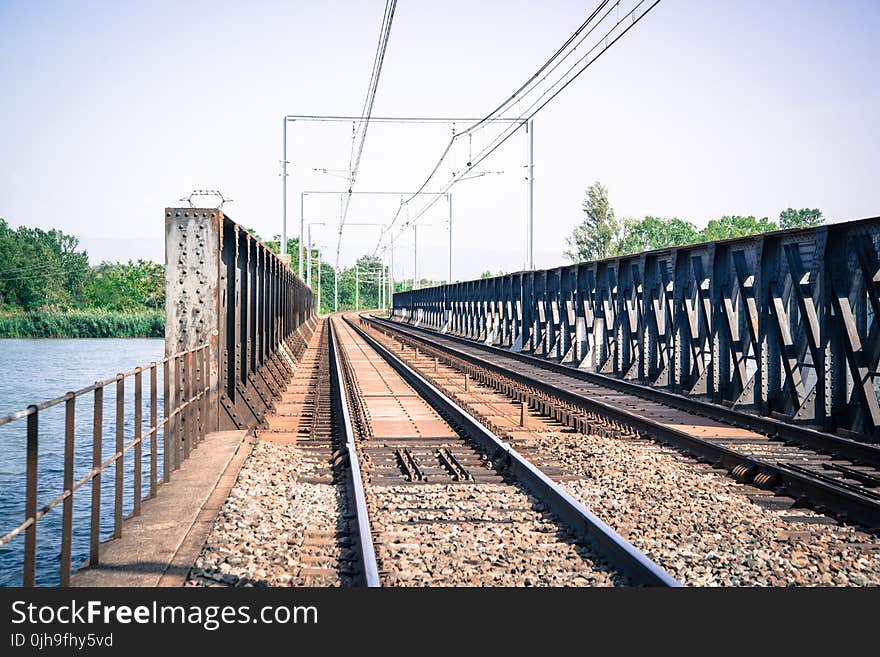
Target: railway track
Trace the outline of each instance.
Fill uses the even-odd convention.
[[[375,575],[366,578],[371,585],[626,585],[639,584],[674,586],[679,583],[579,503],[541,470],[491,432],[348,319],[334,318],[331,351],[335,396],[342,407],[349,455],[362,558],[370,573],[370,544],[375,548]],[[358,481],[363,484],[362,494],[357,491]]]
[[[313,330],[306,331],[296,352],[294,375],[266,421],[267,427],[258,431],[256,444],[220,514],[202,552],[190,574],[188,584],[210,586],[349,586],[364,583],[365,579],[357,529],[353,524],[350,471],[344,460],[345,445],[331,396],[330,330],[328,320],[317,320]]]
[[[817,509],[874,530],[880,527],[880,448],[800,427],[785,426],[781,423],[623,382],[466,340],[381,319],[361,317],[362,323],[390,333],[412,348],[456,364],[471,377],[519,399],[540,412],[586,432],[631,436],[647,436],[685,450],[690,454],[728,471],[737,481],[792,497],[797,504],[809,504]]]
[[[595,407],[559,399],[514,368],[478,366],[479,351],[470,359],[416,331],[365,319],[362,327],[341,318],[319,321],[303,334],[294,355],[294,374],[256,443],[190,577],[190,584],[215,586],[626,585],[637,583],[705,585],[880,584],[879,543],[863,532],[795,507],[799,501],[756,486],[755,478],[723,476],[659,444],[620,419],[603,416]],[[542,382],[562,386],[554,373],[542,367]],[[700,416],[687,415],[692,426],[708,427]]]

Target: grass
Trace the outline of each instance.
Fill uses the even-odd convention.
[[[0,313],[0,338],[93,338],[116,337],[164,337],[165,310],[149,310],[130,312],[120,312],[96,310],[43,310],[24,313]]]

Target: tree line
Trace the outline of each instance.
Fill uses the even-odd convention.
[[[385,281],[384,285],[388,285],[389,268],[379,258],[372,255],[364,255],[358,258],[355,265],[340,269],[338,273],[338,307],[334,295],[334,266],[326,261],[320,249],[313,248],[303,267],[303,278],[307,280],[308,267],[311,266],[311,286],[317,295],[320,266],[320,313],[334,312],[334,308],[343,311],[355,310],[356,300],[358,309],[375,309],[380,307],[380,281]],[[287,252],[291,257],[290,267],[294,271],[299,271],[299,258],[307,249],[299,250],[299,238],[287,238]],[[276,254],[280,254],[280,235],[276,235],[270,240],[264,240],[253,229],[249,229],[250,233]],[[409,278],[394,281],[394,293],[413,289],[413,280]],[[432,287],[446,282],[423,278],[419,278],[418,288]],[[357,282],[358,294],[354,294]]]
[[[644,251],[746,236],[781,229],[816,226],[824,222],[822,212],[818,209],[805,208],[801,209],[787,208],[780,213],[778,221],[771,220],[767,217],[757,218],[753,216],[727,215],[709,221],[701,231],[692,222],[674,217],[670,218],[651,216],[618,220],[608,198],[608,190],[597,181],[587,191],[582,206],[584,217],[581,223],[574,228],[571,236],[567,240],[567,247],[563,254],[574,262],[579,262],[632,254]]]
[[[20,227],[13,230],[5,219],[0,218],[0,310],[15,311],[94,309],[124,312],[164,308],[164,266],[148,260],[121,262],[103,262],[96,266],[90,266],[87,251],[80,250],[77,238],[54,229],[48,231],[38,228]]]
[[[124,321],[108,317],[107,313],[124,314],[150,313],[149,321],[138,324],[156,333],[156,316],[165,314],[164,264],[142,259],[124,262],[104,262],[90,267],[87,252],[80,248],[77,238],[55,229],[47,230],[22,226],[13,230],[5,219],[0,218],[0,313],[6,323],[0,322],[0,335],[86,335],[90,332],[103,336],[114,334],[113,326],[119,324],[121,334],[130,335],[132,328],[131,316]],[[380,282],[389,272],[378,257],[362,255],[353,266],[340,269],[338,273],[338,307],[334,291],[334,267],[326,261],[320,249],[312,248],[310,262],[312,287],[317,291],[320,280],[321,313],[332,312],[336,306],[340,311],[361,308],[379,308]],[[300,253],[298,238],[288,239],[288,253],[292,255],[291,268],[297,272]],[[280,235],[265,241],[252,229],[252,234],[275,253],[280,253]],[[412,280],[395,281],[395,291],[411,290]],[[77,324],[64,328],[64,315],[77,319]],[[437,285],[436,281],[421,279],[419,287]]]
[[[165,294],[163,265],[149,260],[101,263],[90,267],[87,252],[80,249],[78,239],[61,231],[24,227],[14,229],[0,217],[0,335],[100,335],[163,334]],[[583,221],[574,228],[563,254],[575,262],[632,254],[643,251],[744,236],[780,229],[813,226],[824,222],[820,209],[783,209],[777,221],[764,217],[729,215],[710,220],[702,230],[686,219],[651,216],[617,219],[606,188],[598,181],[588,189],[582,205]],[[378,257],[363,254],[353,266],[340,269],[337,274],[318,248],[312,249],[304,270],[311,268],[312,287],[317,291],[320,284],[320,313],[355,309],[356,299],[358,308],[379,308],[381,282],[389,272]],[[298,238],[288,239],[287,252],[292,255],[291,268],[296,271],[301,253]],[[280,252],[280,235],[266,241],[250,231],[276,254]],[[412,289],[412,280],[395,281],[395,292]],[[441,283],[423,278],[418,287],[428,287]],[[499,275],[484,271],[481,278]]]

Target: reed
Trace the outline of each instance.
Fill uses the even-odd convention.
[[[165,313],[161,310],[149,310],[128,312],[87,309],[88,310],[42,310],[23,313],[0,313],[0,338],[93,338],[116,337],[164,337]]]

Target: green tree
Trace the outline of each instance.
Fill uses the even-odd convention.
[[[614,215],[614,211],[609,202],[607,189],[597,181],[587,191],[582,207],[585,216],[581,224],[574,228],[572,234],[567,240],[568,247],[563,254],[574,262],[599,259],[613,255],[615,243],[619,237],[620,227]]]
[[[822,212],[817,208],[812,209],[806,208],[796,210],[792,208],[788,208],[780,213],[779,220],[780,227],[784,229],[810,227],[822,224],[824,220]]]
[[[617,242],[614,249],[616,254],[625,255],[651,250],[695,243],[700,240],[700,233],[692,223],[676,218],[667,218],[647,216],[642,219],[632,218],[624,220],[620,238]]]
[[[700,234],[701,241],[715,241],[758,234],[780,229],[778,225],[766,217],[758,219],[753,216],[741,216],[733,215],[711,220]]]
[[[145,308],[163,308],[165,303],[164,280],[164,266],[151,261],[139,259],[125,263],[116,263],[104,262],[95,268],[93,276],[84,289],[84,299],[89,306],[106,310],[123,311],[132,311]]]
[[[333,266],[322,259],[320,266],[320,290],[321,302],[320,313],[332,312],[334,309],[334,280],[335,274]],[[316,275],[318,271],[318,266],[313,273],[312,287],[317,291],[319,286],[319,281]]]
[[[380,281],[384,279],[383,268],[383,264],[380,258],[370,255],[364,255],[359,258],[357,262],[359,279],[360,283],[359,288],[359,298],[360,308],[364,308],[371,309],[379,307],[379,299]],[[354,307],[354,299],[350,299],[351,307]]]
[[[300,254],[299,243],[299,238],[287,238],[287,252],[291,257],[290,268],[294,271],[298,271],[298,265]],[[248,232],[266,246],[271,251],[276,254],[280,254],[280,249],[281,239],[280,235],[276,235],[270,240],[264,239],[253,229],[248,229]]]
[[[77,250],[79,240],[58,230],[45,231],[41,229],[22,226],[13,230],[4,219],[0,219],[0,303],[7,306],[29,310],[44,307],[70,308],[76,306],[81,301],[83,288],[90,275],[87,252]]]

